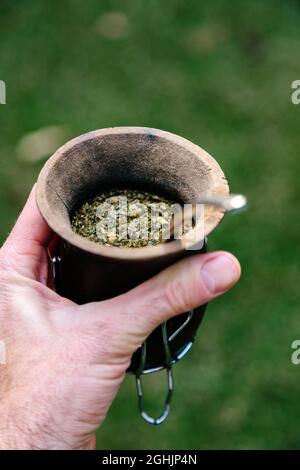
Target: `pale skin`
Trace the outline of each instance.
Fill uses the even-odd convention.
[[[6,364],[0,365],[0,449],[94,449],[96,445],[95,432],[103,421],[122,383],[132,355],[154,328],[171,317],[212,300],[232,287],[240,277],[240,266],[235,257],[228,252],[216,252],[192,256],[174,265],[127,293],[107,301],[91,303],[79,306],[48,288],[48,262],[46,249],[53,235],[38,211],[35,200],[35,188],[33,188],[25,206],[7,240],[0,251],[0,339],[6,346]]]

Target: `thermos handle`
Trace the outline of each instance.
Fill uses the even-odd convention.
[[[136,379],[138,398],[138,403],[141,415],[144,420],[148,423],[153,425],[157,425],[162,423],[167,417],[169,413],[170,409],[170,405],[173,392],[173,381],[172,364],[172,360],[170,351],[169,346],[169,339],[167,335],[167,329],[166,322],[161,325],[164,348],[166,367],[167,369],[168,387],[167,395],[164,409],[162,413],[158,418],[154,418],[148,415],[145,410],[144,406],[143,391],[141,377],[142,376],[146,361],[147,349],[147,341],[146,339],[142,346],[141,356],[141,360],[139,368],[136,373]]]
[[[179,328],[168,337],[167,328],[167,322],[164,322],[161,326],[165,357],[165,361],[167,372],[168,387],[164,410],[158,418],[154,418],[146,413],[144,404],[142,383],[141,376],[143,375],[146,362],[147,350],[147,340],[143,343],[141,353],[141,359],[139,367],[136,373],[136,380],[138,399],[138,403],[141,416],[147,423],[154,425],[160,424],[166,419],[169,414],[170,410],[171,401],[174,389],[172,366],[175,361],[172,358],[169,346],[169,344],[189,323],[193,316],[193,310],[190,310],[186,319]],[[182,356],[190,349],[192,342],[191,342],[183,349]]]

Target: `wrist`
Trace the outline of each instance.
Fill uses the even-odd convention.
[[[1,404],[0,409],[0,450],[32,450],[32,446],[29,441],[29,436],[26,435],[26,430],[22,428],[21,419],[17,423],[18,415],[13,413],[13,409],[10,413],[10,407]]]
[[[0,407],[0,450],[41,450],[55,448],[55,445],[49,425],[50,420],[48,418],[47,423],[41,422],[40,417],[41,417],[36,408],[30,407],[27,413],[27,405],[22,406],[16,401],[17,405],[11,404],[2,404]]]
[[[73,438],[66,438],[60,437],[54,433],[49,424],[51,420],[49,419],[44,423],[35,423],[32,414],[29,420],[20,413],[19,407],[10,406],[2,404],[0,406],[0,450],[95,450],[96,446],[96,438],[95,434],[86,437],[82,440],[81,444],[73,442]]]

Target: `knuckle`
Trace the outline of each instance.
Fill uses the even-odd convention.
[[[99,357],[104,357],[108,358],[118,352],[118,346],[120,342],[121,334],[119,325],[114,318],[104,314],[102,316],[100,313],[99,317],[89,324],[90,325],[86,324],[84,330],[84,341],[88,350],[90,354],[95,355]]]
[[[190,309],[192,301],[191,296],[192,291],[189,286],[185,284],[183,280],[176,279],[170,282],[165,286],[164,291],[163,298],[164,296],[164,301],[168,309],[172,313],[182,313]]]
[[[16,264],[15,259],[14,252],[12,247],[7,247],[5,244],[0,250],[0,270],[2,274],[6,273],[6,272],[15,270],[16,268]]]

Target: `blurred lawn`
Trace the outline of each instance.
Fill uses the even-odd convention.
[[[160,427],[149,427],[138,417],[134,378],[128,377],[103,426],[98,433],[98,448],[173,448],[236,448],[300,448],[299,426],[300,412],[300,368],[292,365],[290,359],[292,341],[300,337],[299,300],[300,250],[299,235],[300,107],[290,104],[291,82],[300,78],[300,2],[295,0],[241,1],[158,0],[80,1],[2,0],[0,23],[0,78],[7,83],[7,106],[0,106],[0,237],[4,240],[45,160],[31,163],[19,158],[16,150],[19,140],[28,133],[47,126],[68,126],[72,137],[97,128],[121,125],[135,125],[155,127],[177,133],[204,147],[218,160],[228,177],[233,192],[245,192],[251,202],[251,210],[237,217],[228,217],[210,239],[210,249],[231,249],[241,261],[243,273],[240,283],[232,292],[212,303],[191,354],[175,367],[176,390],[170,419]],[[148,406],[154,410],[164,391],[165,382],[158,376],[149,377]]]

